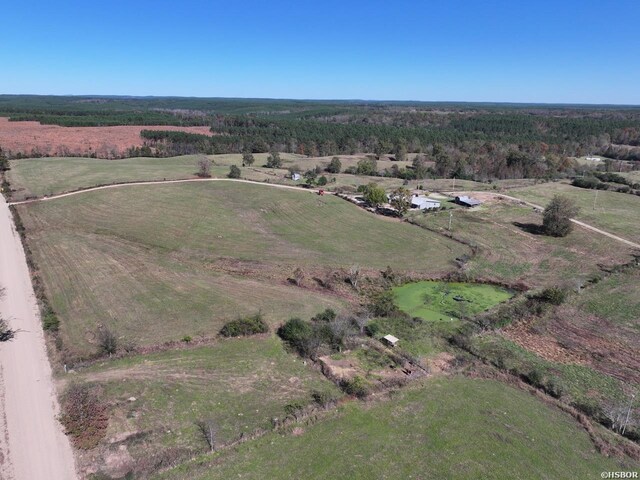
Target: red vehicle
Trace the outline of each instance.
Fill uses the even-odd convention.
[[[318,191],[318,195],[323,196],[324,194],[324,189],[319,189]]]

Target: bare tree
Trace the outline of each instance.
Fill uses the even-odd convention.
[[[217,438],[217,430],[215,422],[211,419],[196,421],[196,425],[203,436],[206,442],[209,447],[211,452],[215,451],[215,447]]]
[[[17,332],[18,331],[10,328],[7,322],[4,318],[0,317],[0,342],[6,342],[12,340]],[[0,286],[0,299],[4,298],[5,292],[5,288]]]
[[[198,171],[197,175],[202,178],[207,178],[211,177],[211,168],[212,162],[205,156],[200,156],[197,163],[198,167]]]
[[[360,267],[357,265],[352,265],[350,268],[348,275],[348,280],[351,285],[357,290],[358,290],[358,286],[360,278]]]
[[[303,280],[304,282],[305,275],[304,271],[299,267],[297,267],[294,271],[290,280],[293,283],[297,286],[302,286]]]

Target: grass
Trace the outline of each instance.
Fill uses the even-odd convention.
[[[634,269],[627,272],[612,275],[589,289],[588,295],[582,295],[577,297],[574,302],[580,309],[611,321],[618,326],[634,329],[640,334],[640,269]]]
[[[530,479],[551,478],[556,479],[597,478],[602,471],[622,470],[616,461],[596,453],[585,431],[569,416],[540,402],[530,395],[494,381],[455,377],[428,380],[421,388],[405,389],[390,401],[379,402],[369,407],[358,404],[347,405],[333,418],[309,427],[298,436],[273,434],[212,456],[205,456],[158,476],[166,480],[190,479],[207,480],[241,477],[245,479],[271,478],[340,479],[369,478],[450,478],[453,471],[458,479],[500,479],[507,478]]]
[[[214,182],[206,183],[122,187],[18,207],[53,307],[62,319],[61,336],[72,353],[86,355],[95,350],[93,337],[97,324],[104,324],[125,338],[146,345],[180,339],[183,335],[216,334],[226,321],[261,310],[272,326],[292,316],[309,317],[328,307],[341,311],[349,302],[332,291],[320,289],[311,277],[357,264],[364,269],[382,270],[391,262],[396,270],[436,274],[452,270],[452,259],[464,253],[467,248],[445,238],[407,224],[377,217],[338,198],[245,184]],[[298,266],[306,272],[305,288],[296,287],[286,280]]]
[[[511,190],[510,195],[544,206],[557,194],[562,194],[572,199],[580,208],[577,219],[631,241],[640,242],[640,197],[633,195],[607,191],[599,191],[579,188],[563,183],[548,183],[526,188]]]
[[[527,375],[533,370],[538,370],[545,379],[553,379],[556,384],[562,387],[562,395],[568,403],[588,403],[594,400],[605,403],[618,401],[624,397],[623,390],[623,383],[615,378],[584,365],[551,362],[533,353],[504,338],[498,334],[489,333],[473,337],[472,342],[472,347],[475,353],[482,357],[491,361],[506,370],[519,375]]]
[[[458,209],[453,212],[451,235],[478,247],[478,254],[466,264],[465,271],[470,278],[480,281],[489,280],[513,283],[522,282],[531,287],[538,287],[565,283],[570,284],[578,280],[584,281],[601,273],[600,265],[607,266],[629,262],[631,249],[614,240],[576,227],[570,235],[564,238],[554,238],[531,233],[531,227],[542,224],[542,217],[530,208],[503,201],[494,201],[478,209]],[[434,231],[448,233],[449,211],[432,213],[412,215],[412,220]]]
[[[431,322],[448,322],[475,315],[511,298],[513,294],[506,290],[492,285],[430,281],[420,281],[393,288],[394,293],[398,307],[404,312]]]
[[[196,421],[212,419],[215,425],[219,444],[234,440],[259,428],[271,429],[271,418],[284,418],[286,405],[292,403],[308,404],[312,402],[311,391],[325,392],[336,399],[340,394],[336,386],[292,354],[285,352],[281,342],[274,337],[224,340],[210,346],[158,353],[106,362],[77,372],[73,381],[89,382],[100,387],[102,400],[110,405],[110,419],[107,439],[129,434],[132,438],[144,436],[144,443],[128,442],[129,452],[136,462],[148,455],[150,446],[155,453],[164,448],[177,448],[193,452],[206,451],[207,446],[196,426]]]
[[[112,160],[77,157],[58,157],[12,160],[8,178],[12,188],[18,190],[14,195],[15,201],[30,196],[50,195],[98,185],[136,181],[195,178],[198,170],[197,163],[199,155],[186,155],[177,157],[163,158],[135,157],[126,159]],[[242,165],[242,154],[208,155],[213,162],[212,173],[216,176],[224,177],[228,174],[230,165]],[[255,154],[256,165],[265,164],[268,154]],[[294,155],[282,154],[283,159],[298,158]]]

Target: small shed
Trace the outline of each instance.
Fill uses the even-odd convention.
[[[457,204],[469,207],[473,207],[478,206],[482,204],[482,202],[478,200],[468,196],[455,196],[455,201]]]
[[[297,181],[301,179],[302,178],[301,174],[297,173],[293,173],[291,174],[291,178],[293,181]]]
[[[422,195],[413,195],[411,201],[411,207],[423,210],[438,209],[441,205],[439,201],[432,199]]]
[[[392,335],[388,334],[389,335],[386,335],[382,338],[382,342],[386,344],[391,347],[395,347],[398,343],[399,339]]]

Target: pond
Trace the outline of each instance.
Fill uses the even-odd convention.
[[[509,299],[515,294],[504,288],[486,284],[462,283],[435,281],[420,281],[392,288],[398,308],[404,312],[414,317],[419,317],[425,320],[438,322],[458,320],[463,317],[473,316]]]

